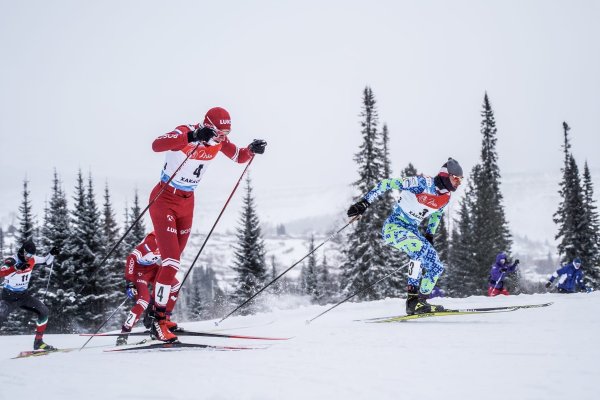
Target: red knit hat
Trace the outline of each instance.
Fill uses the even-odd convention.
[[[231,131],[231,119],[228,111],[223,108],[219,107],[216,107],[209,109],[205,116],[204,123],[203,121],[204,126],[213,127],[220,131]]]

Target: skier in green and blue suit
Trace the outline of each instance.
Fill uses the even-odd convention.
[[[440,223],[444,209],[450,200],[451,195],[461,184],[463,177],[462,168],[456,160],[449,158],[435,177],[419,176],[408,177],[401,179],[384,179],[358,202],[352,205],[347,212],[348,217],[353,217],[363,214],[373,201],[386,191],[393,189],[400,191],[400,198],[394,207],[393,211],[383,224],[382,235],[386,243],[407,254],[411,260],[409,267],[406,308],[406,313],[410,315],[444,310],[442,306],[429,304],[426,300],[434,288],[439,277],[443,273],[444,267],[433,245],[433,237]],[[424,235],[420,233],[418,228],[421,222],[429,217],[427,228]]]

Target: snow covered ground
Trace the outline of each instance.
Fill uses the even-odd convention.
[[[600,332],[600,291],[589,294],[560,295],[556,294],[526,295],[493,298],[473,297],[462,299],[443,298],[436,301],[448,307],[530,304],[554,301],[550,307],[491,314],[440,317],[393,324],[370,324],[353,320],[403,313],[403,303],[396,299],[359,303],[345,303],[308,325],[304,322],[325,310],[323,306],[311,306],[244,317],[230,317],[217,328],[209,321],[184,324],[188,328],[203,330],[222,330],[244,334],[294,336],[286,342],[268,342],[268,349],[236,351],[213,351],[201,350],[112,353],[103,352],[115,339],[96,338],[82,351],[11,360],[19,351],[29,349],[33,340],[31,336],[0,336],[0,400],[7,400],[21,395],[52,399],[416,399],[504,399],[597,399],[597,380],[600,375],[600,348],[597,343]],[[47,342],[60,347],[81,346],[86,339],[75,335],[46,335]],[[266,345],[257,341],[196,338],[196,342],[233,345]]]

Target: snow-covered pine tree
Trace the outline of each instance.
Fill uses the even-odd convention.
[[[469,275],[471,270],[477,266],[473,266],[474,238],[470,211],[473,207],[472,198],[473,186],[471,181],[469,181],[468,187],[461,202],[457,220],[452,233],[449,258],[449,262],[444,272],[442,286],[448,295],[454,297],[464,297],[476,291],[479,287],[477,283],[470,279]]]
[[[70,256],[67,245],[69,238],[70,227],[69,214],[66,195],[63,189],[61,181],[55,169],[52,184],[50,199],[45,209],[44,223],[42,229],[42,243],[44,248],[49,250],[54,246],[59,248],[60,252],[55,258],[51,276],[49,272],[51,267],[47,267],[48,275],[44,279],[48,285],[48,293],[39,292],[49,308],[51,313],[48,326],[48,332],[55,333],[66,333],[71,332],[71,327],[70,317],[77,312],[78,305],[71,302],[75,295],[74,287],[75,279],[73,268],[69,268],[65,262]]]
[[[191,275],[190,288],[188,297],[186,314],[190,320],[202,320],[214,318],[223,314],[224,310],[223,303],[224,293],[219,287],[215,272],[210,266],[202,267],[193,270]]]
[[[389,270],[386,258],[387,250],[384,250],[385,244],[381,237],[381,224],[384,212],[386,216],[391,210],[385,208],[386,201],[379,198],[376,203],[355,223],[347,236],[346,246],[344,250],[345,260],[340,267],[341,271],[341,286],[343,291],[349,294],[362,289],[382,278]],[[378,184],[383,178],[385,157],[382,145],[381,134],[378,130],[379,119],[374,95],[370,87],[366,87],[363,92],[363,101],[361,114],[362,142],[354,158],[358,166],[359,179],[353,183],[358,193],[357,199],[361,198]],[[388,282],[383,282],[361,292],[358,297],[363,300],[370,300],[383,298],[391,292],[396,295],[396,289]]]
[[[96,327],[105,319],[107,296],[105,292],[106,282],[106,271],[99,268],[99,263],[103,257],[102,230],[100,223],[100,216],[94,195],[91,174],[86,188],[80,169],[78,175],[74,198],[74,208],[71,213],[71,229],[67,247],[69,258],[63,264],[68,269],[72,269],[75,276],[75,292],[79,294],[75,300],[78,304],[76,315],[72,316],[74,324],[80,328],[89,329]]]
[[[503,198],[500,187],[500,173],[496,149],[497,131],[494,114],[487,93],[485,93],[482,114],[481,130],[482,138],[481,161],[473,171],[471,179],[474,190],[472,194],[473,206],[470,210],[472,223],[472,231],[473,237],[478,239],[473,241],[473,259],[469,266],[468,277],[471,281],[470,289],[475,291],[466,293],[471,295],[486,294],[490,268],[494,261],[497,254],[503,251],[510,255],[512,241],[502,202]]]
[[[252,192],[251,180],[248,174],[246,181],[246,192],[244,197],[242,211],[240,216],[238,233],[236,234],[237,242],[234,248],[234,269],[237,273],[233,297],[236,302],[240,303],[246,300],[263,287],[266,282],[267,272],[267,268],[265,258],[266,251],[261,232],[260,223],[255,207],[255,201]],[[261,309],[256,300],[255,300],[241,310],[242,315],[246,315],[252,313]]]
[[[126,249],[121,245],[109,256],[102,267],[101,273],[105,275],[105,292],[107,296],[106,305],[106,309],[111,312],[124,300],[124,275],[125,261],[128,254]],[[101,259],[103,259],[117,242],[120,238],[119,226],[116,220],[112,205],[108,183],[106,183],[104,193],[104,202],[100,220],[102,237],[102,254]],[[117,328],[125,316],[126,310],[118,311],[108,324],[108,328]]]
[[[563,176],[561,181],[559,193],[562,199],[556,212],[553,219],[558,226],[558,232],[555,237],[559,242],[557,247],[561,262],[566,263],[572,261],[574,257],[581,256],[584,250],[584,244],[586,241],[585,233],[581,228],[586,224],[586,211],[584,206],[583,191],[576,162],[570,150],[570,146],[569,134],[570,128],[566,122],[563,122],[563,127],[564,141],[563,145],[564,159],[564,165],[562,169]]]
[[[311,253],[306,260],[306,265],[303,269],[304,274],[303,277],[304,288],[305,294],[309,296],[314,299],[317,290],[318,280],[317,262],[316,255],[314,252],[315,246],[314,240],[314,236],[315,235],[311,234],[308,244],[308,252]]]
[[[33,215],[30,197],[30,193],[28,189],[28,181],[25,179],[23,183],[22,201],[19,207],[19,213],[17,218],[19,221],[19,227],[16,242],[16,246],[17,250],[28,238],[36,242],[34,235],[35,227],[35,216]]]
[[[133,227],[129,233],[125,238],[121,246],[123,246],[123,251],[127,254],[143,241],[147,233],[144,218],[143,216]],[[140,217],[141,211],[137,189],[135,189],[133,204],[129,210],[126,205],[124,232],[131,227],[132,224]]]
[[[339,290],[339,288],[335,279],[332,275],[329,270],[330,268],[328,264],[327,258],[324,254],[321,265],[318,267],[317,284],[317,288],[315,294],[313,298],[317,304],[325,304],[332,302]]]
[[[587,265],[585,276],[585,281],[587,285],[596,288],[600,287],[600,219],[594,197],[594,192],[592,179],[587,160],[584,165],[583,182],[583,196],[585,213],[586,229],[584,249],[582,255]]]
[[[5,255],[4,246],[5,248],[4,236],[4,232],[2,227],[0,225],[0,259],[4,259]]]

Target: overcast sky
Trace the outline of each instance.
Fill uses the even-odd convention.
[[[259,211],[265,220],[275,222],[335,212],[347,208],[357,174],[353,158],[359,146],[362,91],[369,84],[376,97],[381,122],[389,125],[393,171],[397,173],[411,161],[422,173],[435,174],[448,155],[460,160],[466,172],[480,159],[480,112],[485,91],[489,94],[498,125],[498,155],[502,174],[547,173],[560,178],[562,121],[571,124],[573,151],[582,169],[585,159],[597,176],[600,172],[599,144],[600,124],[600,1],[307,1],[20,1],[0,0],[0,111],[1,165],[4,177],[0,197],[0,221],[19,207],[23,179],[29,179],[36,214],[42,219],[44,202],[49,197],[53,168],[58,170],[70,197],[78,169],[94,177],[99,192],[107,181],[119,214],[138,188],[144,206],[149,192],[159,178],[164,156],[151,150],[153,139],[178,125],[201,121],[208,107],[223,106],[232,115],[232,142],[246,146],[254,137],[268,140],[267,152],[255,160],[251,169]],[[243,169],[223,156],[212,163],[197,191],[195,229],[207,231]],[[228,215],[235,220],[240,208],[234,202]]]

